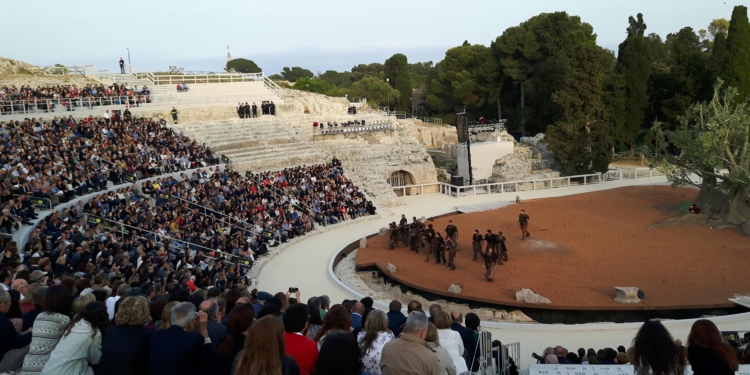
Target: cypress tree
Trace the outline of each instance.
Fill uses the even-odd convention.
[[[401,95],[399,99],[394,102],[397,111],[409,111],[411,108],[412,92],[412,83],[410,69],[407,58],[405,55],[399,53],[386,60],[384,66],[384,74],[389,80],[389,84],[394,88],[399,91]]]
[[[748,22],[747,7],[743,6],[735,6],[730,23],[726,45],[725,57],[720,76],[725,82],[727,87],[735,87],[738,91],[740,100],[744,100],[750,97],[750,23]]]
[[[625,110],[624,129],[617,132],[622,135],[622,140],[633,147],[645,116],[645,112],[648,102],[648,80],[651,68],[650,49],[644,35],[647,26],[643,20],[643,16],[639,13],[636,19],[629,17],[629,26],[627,30],[628,35],[625,41],[619,45],[617,72],[623,75],[625,80]]]
[[[711,73],[711,81],[715,82],[720,75],[723,62],[724,62],[726,50],[726,37],[723,32],[719,32],[715,36],[711,53],[708,63],[708,69]]]

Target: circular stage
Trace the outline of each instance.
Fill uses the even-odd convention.
[[[357,267],[361,270],[377,268],[388,281],[401,284],[402,288],[427,295],[483,305],[519,308],[540,322],[633,321],[656,317],[673,318],[690,318],[706,314],[719,315],[745,311],[727,300],[737,294],[750,294],[750,286],[746,279],[748,239],[732,229],[716,230],[707,225],[697,225],[691,219],[664,222],[681,216],[679,205],[694,198],[697,190],[664,186],[635,186],[555,198],[541,199],[484,212],[443,216],[430,221],[436,230],[444,230],[450,218],[459,229],[458,251],[455,262],[457,268],[454,272],[444,266],[425,262],[427,248],[421,248],[419,256],[403,246],[392,251],[387,249],[388,237],[371,236],[366,249],[358,250]],[[485,268],[480,260],[473,261],[471,238],[475,228],[483,234],[490,228],[494,233],[502,229],[507,239],[509,262],[495,267],[494,282],[487,282],[484,277]],[[644,291],[645,297],[639,304],[625,305],[613,301],[617,286],[635,286]],[[551,300],[549,305],[530,305],[515,301],[515,292],[525,287]],[[530,237],[522,241],[517,223],[519,211],[523,208],[530,215]],[[463,290],[457,295],[446,292],[451,284],[460,284]],[[385,271],[387,263],[393,263],[399,270],[392,274]]]

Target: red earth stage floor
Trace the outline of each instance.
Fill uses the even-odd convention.
[[[557,309],[596,310],[687,309],[735,306],[727,300],[737,294],[750,293],[747,271],[750,264],[750,239],[731,229],[715,230],[705,225],[651,227],[668,219],[680,216],[679,205],[694,198],[697,190],[664,186],[637,186],[526,202],[491,211],[445,216],[431,222],[437,230],[443,230],[451,218],[459,229],[458,251],[455,272],[433,262],[425,264],[426,246],[418,255],[403,247],[391,251],[387,250],[388,237],[374,236],[368,240],[367,248],[358,250],[357,267],[379,266],[383,271],[390,262],[399,270],[390,276],[407,285],[429,292],[449,296],[447,289],[452,284],[459,284],[463,289],[458,298],[496,304]],[[482,261],[472,262],[471,237],[475,228],[484,233],[488,230],[505,232],[510,261],[502,266],[496,266],[493,284],[485,281]],[[637,305],[623,305],[613,301],[616,286],[636,286],[645,292],[645,299]],[[524,305],[515,301],[515,292],[523,288],[528,288],[550,299],[552,305]],[[530,237],[522,242],[517,222],[519,211],[523,208],[530,216]]]

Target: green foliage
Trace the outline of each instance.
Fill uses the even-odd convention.
[[[722,34],[726,37],[728,33],[730,25],[730,22],[724,18],[717,19],[713,19],[708,27],[708,32],[711,36],[714,41],[718,34]]]
[[[372,76],[368,76],[352,84],[350,91],[351,95],[355,97],[363,97],[367,98],[368,102],[371,106],[377,106],[386,105],[390,94],[390,101],[392,103],[400,98],[401,93],[392,87],[382,79]]]
[[[373,63],[369,64],[360,64],[356,66],[351,69],[352,76],[352,80],[355,82],[363,79],[368,76],[385,79],[384,72],[384,68],[383,64],[377,63]]]
[[[56,64],[55,63],[54,68],[51,69],[51,73],[54,75],[64,75],[66,70],[64,65],[60,64]]]
[[[427,86],[427,104],[433,109],[443,113],[461,112],[465,106],[468,111],[478,116],[490,116],[493,108],[489,107],[491,88],[499,72],[490,48],[478,45],[464,45],[449,49],[446,53],[445,58],[436,66],[436,74],[430,76],[431,80]]]
[[[275,81],[279,80],[283,80],[284,78],[279,74],[273,74],[268,77],[268,78]]]
[[[692,103],[709,99],[711,95],[710,73],[706,68],[707,58],[702,49],[700,40],[691,27],[687,27],[667,36],[666,47],[668,51],[670,60],[669,80],[670,84],[669,91],[670,97],[662,102],[665,121],[671,124],[676,123],[679,116],[683,115]]]
[[[704,203],[710,201],[710,197],[702,196],[705,192],[720,190],[727,193],[729,198],[720,211],[724,220],[736,224],[750,218],[750,206],[747,201],[750,196],[750,154],[747,150],[750,139],[750,109],[746,101],[737,102],[737,90],[732,87],[720,92],[722,81],[717,82],[712,101],[691,106],[682,117],[674,130],[666,129],[661,122],[655,122],[652,128],[656,136],[656,144],[654,152],[664,155],[661,159],[662,169],[675,186],[695,185],[691,175],[696,175],[702,178],[702,189],[699,198],[708,198],[697,203]],[[673,146],[682,151],[679,156],[670,155],[670,151]]]
[[[427,62],[420,62],[409,64],[411,77],[414,88],[424,88],[427,82],[427,78],[430,73],[435,70],[434,64],[431,60]]]
[[[263,71],[252,61],[247,59],[242,58],[238,58],[227,62],[226,67],[227,70],[234,71],[240,73],[259,73]]]
[[[718,33],[714,39],[710,57],[708,61],[707,68],[711,75],[711,82],[715,82],[720,75],[723,62],[724,62],[726,50],[726,38],[724,33]]]
[[[386,60],[383,67],[383,71],[391,86],[400,92],[399,98],[394,101],[396,110],[403,111],[411,111],[412,84],[410,67],[406,56],[399,53]]]
[[[720,76],[725,81],[727,86],[737,88],[740,99],[743,100],[750,97],[750,23],[748,22],[747,7],[743,6],[735,6],[732,15],[728,31],[728,36],[726,42],[726,49],[724,63],[722,67]]]
[[[309,70],[294,66],[290,69],[289,67],[284,67],[281,73],[280,73],[283,78],[291,82],[295,82],[302,78],[313,78],[314,74]]]
[[[571,69],[566,80],[566,87],[554,93],[551,98],[564,109],[562,118],[548,128],[546,139],[549,151],[554,152],[556,161],[560,164],[565,174],[570,175],[589,173],[593,171],[605,173],[611,160],[611,155],[607,149],[610,125],[604,122],[604,107],[602,103],[603,72],[601,62],[601,48],[592,43],[578,45],[572,55]]]
[[[624,117],[622,123],[618,123],[616,131],[619,143],[628,145],[632,148],[634,146],[644,120],[646,107],[648,103],[648,80],[651,69],[651,61],[649,44],[644,35],[647,26],[644,22],[642,14],[638,13],[637,18],[629,17],[629,26],[627,30],[627,39],[619,45],[617,72],[623,76],[625,93],[623,108],[624,108]]]
[[[318,76],[318,78],[325,81],[330,84],[335,86],[349,88],[353,84],[352,76],[352,72],[339,72],[332,70],[328,70],[324,73]]]

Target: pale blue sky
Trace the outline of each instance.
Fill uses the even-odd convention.
[[[94,64],[100,69],[116,70],[119,57],[127,58],[126,48],[130,48],[132,64],[137,68],[162,71],[172,64],[190,70],[220,71],[225,63],[226,46],[230,45],[233,57],[251,58],[268,74],[278,73],[283,66],[301,66],[315,72],[329,69],[346,70],[359,63],[382,62],[394,53],[405,53],[411,62],[443,59],[445,50],[465,41],[487,45],[506,29],[542,12],[566,11],[593,25],[600,45],[614,50],[624,37],[628,16],[643,13],[649,31],[664,36],[683,27],[705,28],[713,18],[730,18],[733,6],[742,3],[737,1],[691,0],[635,0],[623,1],[601,0],[450,1],[436,0],[396,0],[364,1],[325,0],[313,1],[291,0],[262,1],[130,0],[123,1],[97,0],[48,1],[2,1],[3,32],[0,55],[43,66],[61,63],[68,65]]]

